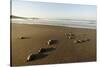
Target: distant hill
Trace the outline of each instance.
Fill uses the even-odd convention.
[[[10,18],[14,18],[21,19],[40,19],[38,18],[33,17],[31,18],[23,17],[11,15]]]
[[[22,17],[11,15],[10,18],[17,18],[24,19],[28,19],[26,17]]]

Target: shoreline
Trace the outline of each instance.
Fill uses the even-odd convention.
[[[20,24],[24,25],[22,24],[27,25],[37,25],[50,26],[59,27],[63,27],[67,28],[65,27],[71,28],[75,28],[88,29],[92,29],[96,30],[98,28],[96,27],[97,28],[92,28],[82,27],[78,26],[80,27],[76,26],[66,26],[60,25],[56,25],[44,24],[33,24],[21,23],[10,23],[13,24]],[[67,24],[66,23],[66,25],[67,25]],[[69,25],[69,24],[68,23],[68,25]],[[74,24],[73,23],[73,25],[74,25]]]

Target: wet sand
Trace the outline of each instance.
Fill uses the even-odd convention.
[[[11,46],[12,52],[12,65],[17,66],[22,66],[44,64],[50,64],[67,63],[81,62],[96,61],[96,30],[94,29],[90,29],[74,28],[69,27],[53,26],[47,25],[25,24],[14,24],[13,22],[12,27],[12,33],[11,31],[12,37],[11,39],[12,43],[11,41],[12,48]],[[56,49],[52,51],[45,53],[48,55],[44,57],[39,59],[28,62],[26,62],[27,58],[28,55],[32,53],[37,53],[40,48],[49,48],[51,47],[55,47]],[[88,38],[91,40],[81,43],[75,43],[72,41],[79,39],[85,39],[83,38]],[[71,32],[75,35],[75,38],[73,39],[67,39],[65,35],[65,33],[68,33]],[[58,42],[52,45],[51,46],[47,44],[47,41],[51,39],[58,40]],[[20,37],[26,37],[25,39],[21,39]]]

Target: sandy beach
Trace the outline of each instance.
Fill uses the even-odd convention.
[[[12,40],[11,44],[12,48],[11,46],[12,52],[11,50],[12,56],[12,65],[16,66],[20,66],[25,65],[25,66],[30,65],[50,64],[65,63],[83,62],[96,61],[96,29],[91,29],[79,28],[75,28],[59,26],[42,25],[36,24],[16,24],[14,23],[10,26],[12,26],[11,32],[12,36],[11,37],[11,42]],[[28,62],[26,62],[27,56],[32,53],[37,53],[40,48],[47,48],[50,47],[55,47],[55,50],[45,53],[48,54],[45,57],[35,60]],[[66,38],[65,33],[70,33],[70,32],[74,34],[75,35],[73,39],[68,39]],[[59,41],[56,43],[51,46],[50,46],[47,44],[48,40],[49,40],[52,39]],[[87,38],[90,40],[82,43],[74,43],[75,40],[79,40],[84,39]],[[27,37],[24,39],[20,39],[20,37]]]

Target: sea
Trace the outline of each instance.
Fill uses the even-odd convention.
[[[81,28],[95,29],[96,29],[96,20],[83,20],[69,19],[22,19],[16,18],[12,18],[11,21],[11,23],[26,24],[36,24],[47,25],[60,26],[68,27]]]

